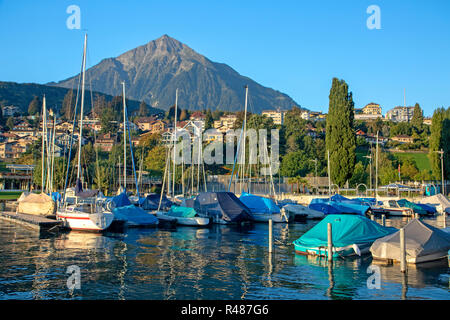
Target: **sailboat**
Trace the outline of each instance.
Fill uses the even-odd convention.
[[[84,97],[84,93],[86,61],[87,33],[84,39],[84,46],[82,66],[81,108],[80,113],[80,128],[78,140],[77,178],[75,187],[64,191],[63,206],[56,211],[56,219],[63,221],[63,227],[73,230],[90,231],[104,231],[110,226],[114,218],[114,214],[107,209],[107,202],[97,197],[98,190],[83,190],[81,179],[81,153],[82,139],[83,119]],[[70,167],[70,162],[67,169],[67,175]]]
[[[280,223],[284,222],[288,222],[288,216],[283,212],[280,209],[272,199],[255,195],[248,192],[241,192],[239,199],[243,204],[249,208],[255,222],[268,222],[269,220]],[[247,116],[248,94],[248,86],[245,86],[245,99],[244,114],[243,129],[238,149],[238,154],[235,159],[237,159],[239,155],[242,159],[241,171],[239,175],[241,176],[241,181],[244,181],[245,175],[244,176],[245,164],[246,142],[246,126]],[[267,148],[267,143],[265,139],[264,152],[264,156],[266,156]],[[233,168],[232,176],[230,181],[229,190],[230,192],[231,182],[233,177],[234,167]],[[271,173],[271,166],[269,160],[269,168]],[[275,195],[274,187],[273,189]],[[273,187],[273,180],[272,185]]]
[[[175,114],[173,138],[173,177],[171,177],[168,168],[169,168],[170,164],[170,157],[167,158],[165,171],[163,181],[163,185],[161,191],[160,201],[156,213],[157,218],[161,221],[166,222],[173,222],[179,225],[192,226],[205,226],[209,225],[211,220],[207,217],[200,217],[194,208],[185,206],[178,206],[172,205],[168,211],[164,211],[160,210],[163,194],[166,175],[169,183],[171,178],[173,179],[172,186],[172,200],[175,201],[175,192],[176,150],[176,146],[177,138],[176,140],[177,126],[177,113],[178,93],[178,89],[176,90],[175,109]],[[168,189],[170,192],[170,186],[168,183]]]

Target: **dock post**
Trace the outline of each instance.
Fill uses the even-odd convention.
[[[406,273],[407,269],[406,258],[406,244],[405,237],[404,228],[401,228],[400,231],[399,236],[400,234],[400,264],[401,262],[400,268],[402,273]]]
[[[328,261],[332,261],[333,259],[333,253],[332,236],[332,227],[331,223],[329,223],[327,224],[328,238],[328,252],[327,250],[328,257]]]
[[[272,253],[273,249],[272,232],[272,219],[269,219],[269,253]]]
[[[446,228],[446,212],[443,212],[442,217],[443,215],[443,228]]]
[[[382,216],[382,226],[385,227],[386,225],[386,217],[384,213]]]

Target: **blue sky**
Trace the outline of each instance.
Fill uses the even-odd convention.
[[[26,1],[0,0],[0,38],[2,42],[0,53],[0,81],[46,83],[61,80],[78,73],[80,67],[83,33],[87,30],[89,36],[88,67],[96,64],[105,58],[113,57],[166,34],[186,44],[211,60],[228,64],[241,74],[249,77],[263,85],[286,93],[303,107],[326,112],[328,108],[328,98],[332,77],[344,79],[352,90],[356,108],[371,102],[377,102],[383,107],[383,114],[392,107],[403,104],[405,89],[407,106],[419,103],[429,117],[435,108],[450,105],[450,1],[363,0],[297,1],[282,0],[276,1],[218,1],[214,0],[204,1],[152,1],[101,1],[54,0]],[[81,8],[81,30],[68,30],[66,8],[73,4]],[[368,30],[366,22],[370,15],[365,11],[370,4],[379,6],[381,13],[381,30]]]

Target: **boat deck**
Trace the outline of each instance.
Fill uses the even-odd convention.
[[[41,230],[49,230],[53,228],[61,227],[62,221],[47,218],[43,216],[34,215],[21,213],[2,211],[0,211],[0,218],[5,220],[12,221],[22,224],[25,226]]]

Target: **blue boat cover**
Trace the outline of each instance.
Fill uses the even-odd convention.
[[[158,224],[158,219],[152,214],[145,212],[142,208],[132,205],[128,205],[130,206],[117,207],[113,209],[113,212],[116,220],[124,220],[135,225],[154,225]]]
[[[370,206],[360,204],[360,202],[356,201],[353,202],[352,199],[348,199],[344,203],[342,198],[347,199],[339,195],[335,195],[334,198],[339,201],[335,201],[325,198],[316,198],[312,200],[308,207],[312,209],[320,211],[324,213],[325,215],[330,214],[343,214],[345,213],[350,214],[354,214],[365,215],[370,208]]]
[[[396,200],[400,207],[407,207],[413,209],[414,212],[420,215],[426,215],[427,213],[427,211],[425,209],[418,205],[405,199]]]
[[[354,244],[365,244],[374,242],[377,239],[393,233],[397,231],[397,229],[392,227],[384,227],[374,221],[362,216],[356,215],[337,215],[333,214],[327,216],[298,239],[293,242],[295,245],[307,248],[325,247],[328,245],[327,234],[327,224],[332,223],[332,236],[333,246],[338,247],[343,247]]]
[[[253,221],[254,219],[249,208],[242,203],[235,195],[234,193],[228,192],[201,192],[196,198],[194,202],[194,209],[201,215],[211,217],[217,217],[222,219],[227,222],[232,222]]]
[[[62,197],[60,193],[58,192],[52,192],[51,195],[52,200],[56,202],[57,202],[61,201]]]
[[[419,206],[427,212],[427,214],[435,214],[437,213],[437,209],[434,207],[430,205],[418,203],[415,204]]]
[[[172,206],[170,210],[168,211],[167,215],[175,217],[180,217],[189,218],[194,217],[198,214],[197,213],[194,208],[178,206]]]
[[[140,198],[139,203],[139,205],[145,210],[157,210],[159,205],[160,199],[161,199],[161,202],[160,210],[169,210],[173,204],[165,195],[162,196],[162,200],[161,195],[155,194],[149,194],[151,195],[147,195],[147,197],[141,200]]]
[[[123,207],[131,205],[131,203],[129,200],[127,195],[123,192],[118,195],[113,197],[112,200],[112,201],[115,205],[115,207]]]
[[[269,213],[267,214],[276,213],[280,213],[280,209],[272,199],[254,195],[249,193],[243,192],[239,198],[242,203],[249,208],[252,213]]]

